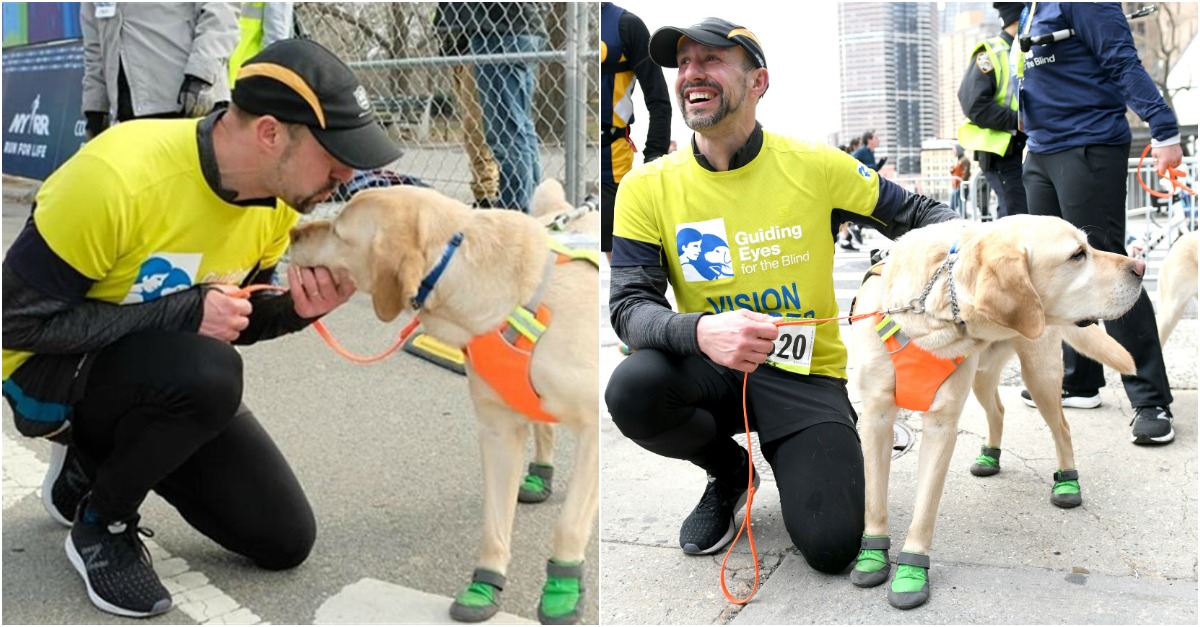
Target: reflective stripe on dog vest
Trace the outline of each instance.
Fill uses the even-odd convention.
[[[537,422],[557,423],[558,419],[544,410],[540,396],[532,384],[531,375],[532,354],[551,320],[551,310],[540,302],[554,266],[582,259],[598,266],[598,256],[595,252],[567,248],[551,238],[551,248],[542,282],[528,304],[516,307],[496,330],[472,338],[465,347],[466,357],[472,368],[509,406]]]

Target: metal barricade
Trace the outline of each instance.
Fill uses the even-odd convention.
[[[1126,216],[1126,235],[1127,251],[1145,257],[1149,252],[1160,248],[1166,250],[1183,234],[1198,229],[1197,197],[1181,190],[1166,199],[1155,198],[1138,183],[1138,159],[1129,159],[1127,169]],[[1161,193],[1168,193],[1176,190],[1155,173],[1152,160],[1148,157],[1143,166],[1141,175],[1147,186]],[[1197,175],[1200,171],[1200,157],[1185,157],[1180,168],[1187,173],[1184,184],[1196,190]]]

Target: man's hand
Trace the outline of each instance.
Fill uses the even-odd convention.
[[[324,315],[347,301],[357,291],[353,281],[348,275],[334,276],[327,267],[304,268],[289,264],[288,271],[288,283],[297,315],[303,318],[310,319]]]
[[[1160,177],[1168,178],[1167,168],[1177,168],[1181,164],[1183,156],[1181,145],[1177,143],[1172,145],[1153,148],[1151,153],[1155,160],[1155,168]]]
[[[767,359],[773,349],[773,342],[778,335],[778,327],[773,324],[774,317],[764,314],[740,309],[700,317],[697,326],[697,341],[702,352],[716,363],[743,372],[752,372]]]
[[[189,118],[202,117],[208,114],[213,108],[214,103],[211,93],[211,84],[200,78],[186,74],[178,95],[178,101],[182,115]]]
[[[233,285],[213,285],[214,289],[207,290],[204,299],[204,313],[198,333],[207,336],[228,342],[236,340],[242,330],[248,326],[252,307],[248,299],[228,295],[239,290]]]

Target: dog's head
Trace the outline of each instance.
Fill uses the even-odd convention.
[[[413,187],[399,187],[365,190],[356,194],[335,219],[330,221],[316,221],[296,227],[292,233],[291,261],[301,266],[325,266],[334,271],[344,270],[353,277],[360,290],[371,294],[376,316],[383,321],[390,321],[396,318],[416,294],[420,282],[428,268],[427,255],[424,245],[431,200],[439,204],[449,200],[431,191]]]
[[[970,292],[976,315],[989,322],[1012,330],[1029,339],[1039,338],[1047,324],[1066,325],[1119,317],[1131,308],[1140,294],[1145,264],[1139,260],[1094,249],[1083,232],[1062,219],[1046,216],[1017,215],[1005,218],[979,228],[974,245],[964,252],[965,267],[962,281]]]

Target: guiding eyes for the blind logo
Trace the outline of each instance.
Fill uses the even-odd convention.
[[[713,220],[677,225],[676,238],[676,246],[680,264],[685,280],[691,282],[710,281],[733,277],[732,257],[728,243],[723,219],[718,218]]]

